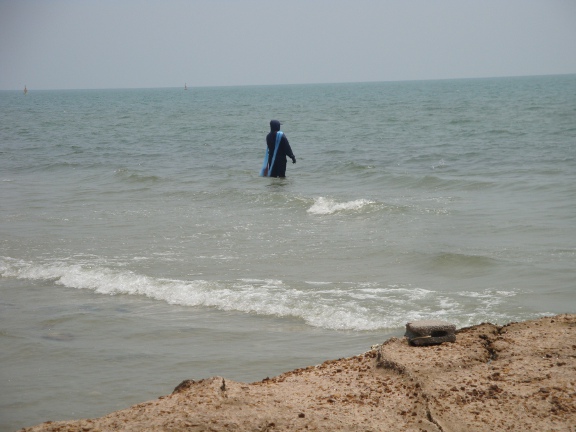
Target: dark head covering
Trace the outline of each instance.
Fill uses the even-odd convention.
[[[277,120],[272,120],[271,119],[270,124],[271,131],[279,131],[280,129],[281,122]]]

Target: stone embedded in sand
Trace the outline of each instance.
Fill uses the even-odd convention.
[[[405,336],[407,336],[410,343],[417,346],[439,344],[446,342],[455,342],[456,338],[455,331],[455,325],[445,321],[435,320],[422,320],[420,321],[410,322],[406,324],[406,331]]]

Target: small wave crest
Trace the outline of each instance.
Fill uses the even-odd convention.
[[[327,215],[339,212],[354,212],[359,211],[375,203],[373,200],[361,199],[344,202],[338,202],[333,199],[323,197],[319,197],[314,199],[314,204],[306,211],[309,213],[319,215]]]
[[[432,260],[432,264],[436,267],[440,266],[451,269],[464,267],[469,268],[490,268],[497,264],[497,261],[491,258],[485,256],[464,254],[460,253],[453,253],[446,252],[435,254]]]
[[[115,171],[116,176],[128,182],[136,183],[140,183],[155,182],[162,180],[162,178],[155,175],[151,175],[145,174],[124,168],[121,168]]]

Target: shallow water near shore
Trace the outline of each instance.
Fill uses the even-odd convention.
[[[141,297],[121,296],[111,299],[106,296],[59,287],[48,293],[40,283],[18,283],[3,285],[2,321],[11,324],[1,333],[8,349],[1,352],[3,390],[2,395],[2,430],[14,430],[19,427],[53,419],[95,417],[170,393],[184,379],[198,380],[217,375],[244,382],[256,381],[296,368],[320,363],[327,359],[353,355],[366,351],[380,337],[368,332],[337,332],[310,327],[295,319],[272,319],[235,312],[215,312],[210,310],[173,306]]]
[[[168,393],[182,380],[221,375],[229,379],[250,382],[329,359],[358,354],[389,337],[402,335],[405,322],[418,319],[446,319],[461,327],[488,321],[497,324],[574,311],[576,296],[576,75],[564,76],[358,84],[178,89],[63,91],[0,92],[0,337],[3,348],[0,354],[0,430],[10,430],[44,421],[96,416]],[[279,117],[298,160],[289,166],[286,180],[258,177],[269,119]]]

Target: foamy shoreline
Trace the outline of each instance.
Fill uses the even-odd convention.
[[[329,361],[250,384],[230,381],[220,376],[198,381],[184,380],[172,394],[94,419],[43,423],[20,431],[104,431],[109,430],[140,431],[144,430],[229,431],[359,430],[366,431],[539,431],[548,430],[572,432],[576,421],[576,313],[544,318],[501,326],[482,324],[458,330],[456,342],[426,347],[411,347],[404,338],[392,338],[368,352],[353,357]]]

